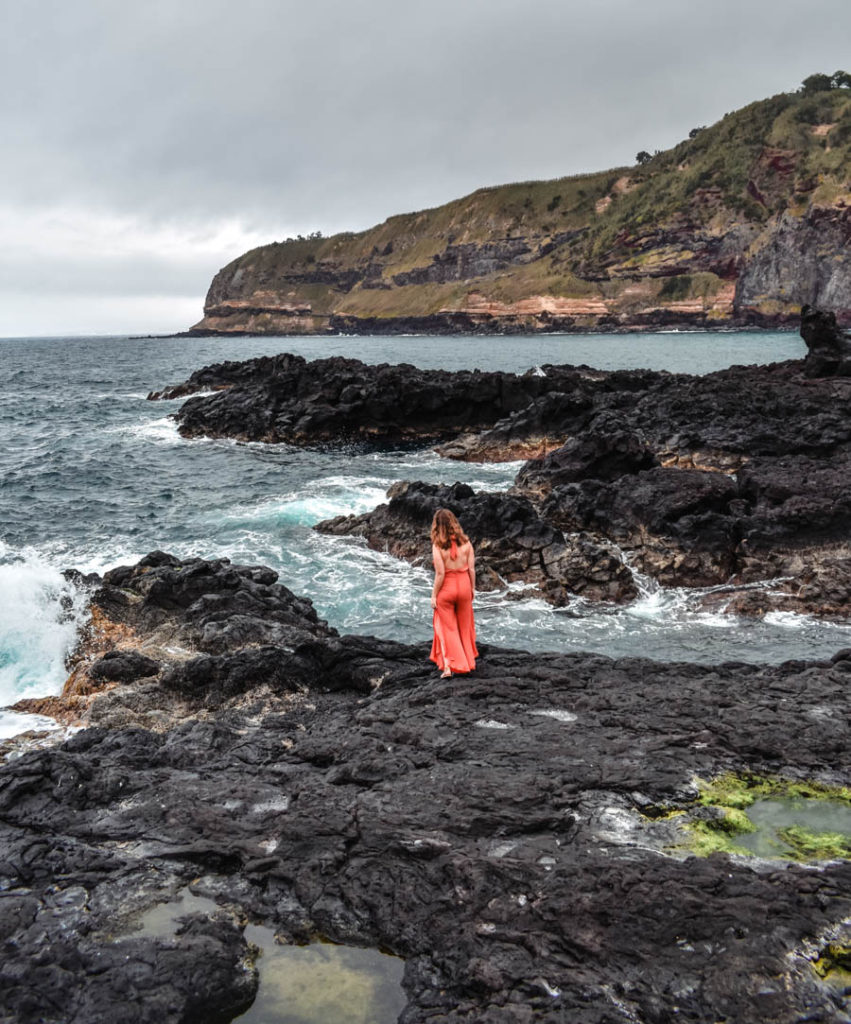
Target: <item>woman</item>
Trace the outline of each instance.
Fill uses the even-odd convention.
[[[433,610],[434,639],[430,657],[442,670],[442,678],[448,678],[454,673],[467,673],[475,670],[475,660],[478,655],[475,642],[475,627],[472,604],[475,587],[475,559],[473,547],[454,514],[446,509],[438,509],[434,516],[431,528],[432,551],[435,573],[431,602]]]

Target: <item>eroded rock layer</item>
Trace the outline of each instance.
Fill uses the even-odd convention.
[[[686,856],[675,819],[659,819],[659,809],[686,806],[695,796],[694,779],[734,770],[848,785],[846,696],[851,658],[764,668],[738,664],[708,667],[586,655],[532,654],[487,648],[474,677],[441,680],[426,659],[427,648],[337,635],[264,569],[155,555],[109,574],[94,595],[102,632],[111,624],[113,645],[77,659],[102,686],[80,711],[96,724],[56,747],[17,754],[0,769],[0,933],[0,1018],[12,1021],[112,1024],[117,1009],[132,1022],[228,1021],[252,1000],[258,975],[242,931],[246,920],[268,924],[287,942],[321,935],[338,942],[378,946],[406,958],[404,1022],[614,1024],[673,1019],[840,1023],[848,1018],[848,1000],[813,968],[851,913],[851,864],[837,861],[809,867],[715,856],[702,861]],[[219,910],[191,913],[167,936],[133,931],[142,911],[171,899],[186,885],[217,902]]]

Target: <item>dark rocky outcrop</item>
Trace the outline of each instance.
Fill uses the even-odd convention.
[[[682,465],[697,464],[735,470],[749,456],[795,453],[825,456],[840,447],[851,447],[851,421],[845,412],[851,399],[851,387],[847,379],[808,380],[802,373],[802,363],[791,361],[764,366],[738,366],[702,376],[643,371],[583,374],[572,393],[564,393],[554,372],[565,368],[542,367],[555,383],[551,392],[477,435],[466,435],[438,448],[447,457],[487,461],[523,457],[526,443],[542,448],[534,454],[545,455],[570,439],[592,434],[607,438],[624,433],[634,435],[664,462]]]
[[[65,720],[117,724],[135,722],[153,730],[169,727],[186,715],[238,701],[244,692],[265,686],[270,692],[293,692],[299,681],[310,677],[316,667],[310,656],[301,657],[292,653],[309,649],[315,640],[335,637],[336,632],[319,619],[309,600],[298,597],[277,582],[277,574],[267,567],[232,565],[229,560],[178,559],[164,552],[152,552],[135,565],[116,567],[95,583],[90,578],[92,623],[72,658],[72,669],[62,697],[19,701],[17,709],[51,714]],[[289,651],[286,672],[282,667],[281,650]]]
[[[808,377],[851,376],[851,339],[838,327],[835,314],[804,305],[801,315],[801,334],[809,350],[804,363],[804,371]]]
[[[182,406],[177,416],[183,436],[225,436],[248,440],[302,444],[364,442],[421,444],[450,437],[463,430],[479,430],[527,404],[553,387],[553,380],[532,374],[520,376],[503,372],[421,370],[408,364],[370,366],[356,360],[337,357],[309,362],[298,356],[285,354],[238,363],[230,362],[203,368],[182,384],[151,395],[151,399],[179,397],[198,390],[219,389],[216,395],[193,397]],[[556,380],[580,380],[580,374],[572,368],[557,368]]]
[[[542,517],[565,530],[583,530],[609,538],[630,552],[637,568],[666,585],[706,586],[726,581],[734,571],[733,553],[738,539],[730,506],[737,493],[735,483],[722,473],[659,468],[636,473],[627,473],[610,482],[593,479],[555,487],[542,506]]]
[[[580,435],[631,434],[664,462],[680,464],[702,459],[735,470],[747,456],[792,454],[823,455],[851,446],[851,421],[845,412],[851,399],[850,378],[809,379],[804,373],[807,364],[795,361],[764,366],[738,366],[702,376],[646,371],[595,371],[586,367],[544,366],[520,375],[499,372],[422,370],[406,364],[372,366],[339,357],[308,362],[298,356],[282,355],[204,367],[183,383],[150,395],[154,398],[182,397],[194,391],[218,389],[215,394],[189,398],[177,415],[181,433],[302,444],[358,442],[427,444],[442,441],[441,453],[450,457],[490,461],[544,455]]]
[[[315,529],[327,534],[364,537],[371,546],[420,565],[431,566],[430,526],[436,509],[445,507],[457,514],[476,551],[478,589],[488,591],[518,581],[535,585],[546,599],[557,605],[567,604],[572,594],[593,600],[624,601],[637,596],[632,576],[614,549],[582,535],[567,537],[541,518],[526,498],[501,494],[474,492],[468,485],[457,483],[452,486],[402,482],[388,490],[389,502],[364,515],[340,516],[318,524]]]
[[[439,453],[456,459],[529,460],[517,476],[515,493],[537,505],[522,512],[505,495],[476,499],[491,509],[480,537],[492,548],[499,533],[523,520],[555,533],[566,531],[585,535],[570,542],[571,557],[556,569],[539,552],[550,547],[549,539],[523,548],[506,535],[505,548],[488,568],[505,579],[525,579],[545,588],[550,601],[563,602],[571,591],[618,601],[629,594],[620,581],[626,571],[608,546],[613,542],[626,550],[635,566],[669,585],[693,586],[787,578],[768,599],[736,601],[751,609],[773,606],[839,617],[850,615],[847,485],[851,447],[851,376],[842,376],[845,341],[831,319],[808,309],[801,328],[812,349],[807,361],[736,367],[699,377],[650,371],[595,371],[586,367],[542,366],[523,374],[426,371],[405,365],[369,367],[355,360],[333,359],[311,362],[289,355],[207,367],[160,397],[218,388],[214,394],[190,399],[178,413],[182,433],[305,444],[439,444]],[[424,558],[423,541],[411,532],[427,525],[408,498],[383,512],[335,524],[333,530],[366,536],[371,544],[413,560]],[[831,376],[811,376],[815,351],[823,371],[831,358]]]
[[[635,435],[620,431],[606,435],[593,431],[585,431],[541,459],[528,461],[516,476],[516,489],[520,492],[532,496],[539,501],[548,495],[554,487],[587,479],[609,481],[658,466],[659,460],[652,450]]]
[[[787,578],[775,593],[736,599],[735,610],[793,610],[841,618],[851,616],[851,592],[847,583],[851,570],[851,508],[848,485],[851,467],[847,452],[823,459],[800,455],[755,458],[746,463],[734,477],[719,472],[659,467],[607,480],[589,476],[572,483],[549,486],[561,473],[558,450],[539,464],[533,463],[518,475],[518,485],[545,496],[539,507],[543,519],[566,531],[579,530],[611,540],[628,551],[635,567],[668,585],[704,586],[729,581],[746,583],[775,578]],[[575,467],[568,445],[565,460],[571,472]]]
[[[265,570],[157,556],[109,575],[100,607],[118,613],[112,636],[134,626],[136,648],[161,652],[162,676],[115,682],[96,696],[100,724],[50,748],[20,751],[0,769],[0,935],[0,1018],[22,1024],[113,1024],[116,1012],[135,1024],[231,1020],[252,999],[258,976],[243,930],[246,920],[268,925],[289,943],[316,937],[386,949],[406,958],[404,1024],[530,1024],[625,1024],[676,1019],[840,1023],[848,1019],[848,997],[813,969],[813,961],[847,938],[842,930],[851,908],[851,864],[835,860],[815,867],[714,855],[701,861],[676,846],[687,838],[670,809],[693,811],[694,779],[733,771],[848,785],[846,697],[851,659],[842,651],[830,662],[702,666],[574,654],[529,654],[484,647],[475,676],[441,680],[426,659],[427,648],[335,635]],[[175,898],[186,886],[218,906],[188,914],[170,934],[137,931],[142,912]],[[244,614],[268,625],[274,658],[259,666],[264,651],[243,636]],[[202,644],[209,621],[216,627],[215,656],[160,642],[164,634]],[[242,681],[235,691],[222,684],[225,659]]]

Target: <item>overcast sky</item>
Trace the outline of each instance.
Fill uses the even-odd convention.
[[[699,126],[756,99],[795,89],[807,74],[851,68],[851,2],[847,0],[713,0],[419,0],[147,0],[21,0],[6,6],[0,53],[0,335],[163,332],[184,329],[200,317],[207,287],[215,271],[249,247],[300,233],[366,228],[392,214],[439,204],[487,184],[551,177],[631,163],[638,149],[665,149]]]

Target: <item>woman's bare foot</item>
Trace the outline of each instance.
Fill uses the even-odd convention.
[[[441,675],[441,678],[450,678],[452,675],[451,669],[447,667],[443,672]]]

